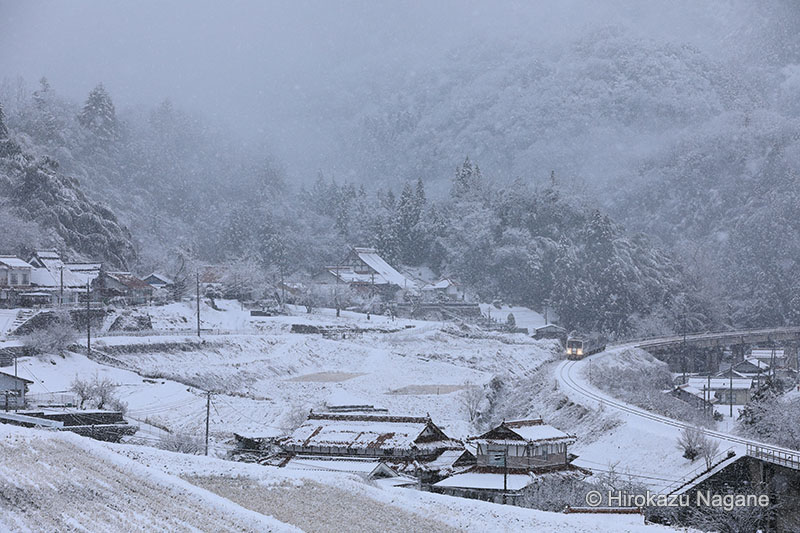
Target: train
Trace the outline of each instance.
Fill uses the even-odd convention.
[[[579,360],[589,355],[603,351],[606,347],[607,341],[605,337],[597,335],[579,335],[574,333],[569,335],[566,344],[566,351],[567,359],[574,360]]]

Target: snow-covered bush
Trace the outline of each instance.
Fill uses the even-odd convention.
[[[195,455],[202,453],[204,450],[204,440],[197,436],[185,433],[177,432],[169,433],[161,437],[158,442],[157,447],[164,450]]]
[[[109,409],[126,413],[128,406],[115,395],[117,385],[107,377],[100,379],[97,375],[91,381],[75,376],[71,384],[71,391],[77,395],[79,400],[79,406],[82,410],[88,403],[91,407],[99,409]]]
[[[29,350],[37,354],[56,354],[63,355],[71,345],[77,341],[78,335],[73,323],[71,316],[67,310],[60,310],[55,312],[48,324],[42,328],[37,329],[22,338],[23,345]]]

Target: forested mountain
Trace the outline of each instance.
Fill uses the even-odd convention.
[[[90,200],[85,196],[76,180],[65,176],[59,172],[57,162],[48,157],[37,158],[24,150],[13,139],[9,138],[2,111],[0,111],[0,227],[0,247],[5,251],[23,254],[30,253],[35,246],[53,246],[70,253],[77,259],[103,258],[112,266],[123,267],[133,262],[135,255],[129,231],[118,223],[116,216],[107,207]]]
[[[800,120],[764,110],[747,113],[730,113],[718,118],[701,131],[693,134],[644,163],[641,172],[642,181],[627,194],[618,209],[629,225],[655,236],[665,245],[680,251],[688,268],[703,276],[708,296],[728,304],[720,310],[728,323],[756,326],[799,323],[800,319]]]
[[[483,41],[458,45],[423,68],[382,70],[367,84],[345,75],[329,88],[328,99],[302,102],[337,155],[315,178],[275,159],[265,150],[243,147],[237,132],[210,125],[209,118],[183,110],[180,102],[117,109],[106,88],[99,84],[81,104],[62,97],[43,78],[35,89],[7,80],[0,88],[12,137],[42,175],[79,199],[78,185],[89,197],[106,203],[130,232],[139,267],[146,271],[177,259],[255,264],[268,274],[308,273],[339,258],[348,244],[375,245],[391,261],[456,276],[489,299],[498,297],[539,308],[550,301],[570,326],[619,332],[675,330],[676,314],[688,314],[693,329],[718,325],[763,325],[800,321],[798,194],[800,73],[789,52],[797,39],[788,20],[778,46],[763,49],[763,62],[751,55],[717,54],[663,37],[647,38],[622,26],[608,26],[547,46],[533,47],[529,41]],[[13,218],[21,236],[35,235],[40,224],[69,221],[76,216],[23,215],[7,206],[1,216]],[[94,239],[69,236],[65,225],[57,234],[82,254],[98,253]],[[122,263],[134,256],[120,243],[107,259]],[[753,16],[754,32],[764,32],[763,20]],[[483,175],[472,162],[461,163],[467,154],[484,168]],[[122,228],[107,239],[125,241]],[[100,210],[95,216],[111,222],[110,212]]]

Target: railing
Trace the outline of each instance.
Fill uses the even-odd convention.
[[[26,400],[29,405],[39,406],[56,405],[74,406],[78,404],[77,394],[69,392],[57,392],[53,393],[46,393],[26,394]]]
[[[663,492],[669,494],[673,494],[696,479],[703,475],[723,462],[735,456],[734,446],[716,454],[711,460],[711,466],[709,467],[705,462],[680,478],[680,479],[666,487]]]
[[[794,469],[800,470],[800,452],[795,452],[779,450],[748,444],[746,451],[747,455],[759,459],[776,464]]]

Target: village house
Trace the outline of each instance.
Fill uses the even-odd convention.
[[[770,373],[770,368],[769,364],[754,358],[749,358],[734,364],[730,367],[716,374],[715,377],[730,378],[757,378],[761,376],[767,377]]]
[[[552,339],[559,340],[563,346],[566,346],[566,342],[568,337],[568,333],[566,329],[554,324],[549,324],[535,329],[533,338],[538,340],[545,339]]]
[[[778,368],[788,366],[789,361],[785,350],[781,348],[752,348],[749,359],[755,359],[763,362],[768,365]]]
[[[576,458],[568,453],[568,446],[575,442],[576,438],[546,424],[540,418],[505,422],[481,435],[467,440],[475,446],[476,465],[470,469],[437,482],[430,488],[435,492],[502,503],[518,503],[528,486],[554,475],[584,477],[587,472],[570,464]]]
[[[694,377],[687,380],[687,385],[693,389],[701,391],[711,391],[710,400],[718,405],[743,405],[748,402],[753,392],[753,379],[747,378],[722,378]]]
[[[709,396],[707,390],[697,389],[691,386],[687,383],[676,386],[671,392],[671,395],[699,409],[711,409],[718,400],[715,398]]]
[[[33,269],[32,265],[14,256],[0,256],[0,305],[7,307],[13,307],[17,305],[20,293],[31,289],[31,273]]]
[[[153,287],[159,289],[168,289],[175,284],[172,279],[162,274],[154,272],[144,278],[143,281],[147,283]]]
[[[309,457],[370,458],[379,459],[396,471],[412,475],[427,483],[442,478],[441,471],[450,472],[455,469],[470,465],[470,455],[461,443],[449,437],[427,417],[399,416],[380,413],[311,413],[306,421],[288,437],[274,441],[288,457]]]
[[[32,291],[22,295],[24,305],[46,305],[75,304],[79,303],[81,296],[86,294],[88,285],[98,276],[101,268],[101,263],[67,263],[63,262],[57,250],[37,250],[29,261],[33,268],[31,276]]]
[[[10,409],[18,409],[26,407],[26,396],[28,389],[28,385],[34,382],[17,376],[0,372],[0,409],[7,411]]]
[[[457,301],[465,299],[465,295],[463,290],[459,284],[450,278],[443,278],[436,282],[424,285],[421,290],[423,295],[429,300],[442,301]]]
[[[118,298],[122,299],[128,304],[143,304],[147,303],[152,299],[153,293],[153,287],[129,272],[117,272],[101,271],[99,276],[92,282],[92,288],[101,300],[108,301]]]
[[[420,291],[417,282],[403,275],[385,261],[374,248],[353,247],[343,261],[337,265],[324,267],[323,272],[314,276],[314,281],[321,284],[341,284],[358,291],[371,295],[376,294],[388,298],[393,298],[399,290],[411,294],[416,294]]]
[[[462,448],[460,443],[450,438],[427,417],[399,416],[384,414],[341,413],[311,413],[306,421],[280,444],[288,452],[298,455],[321,455],[393,458],[404,460],[432,460],[445,450]]]

